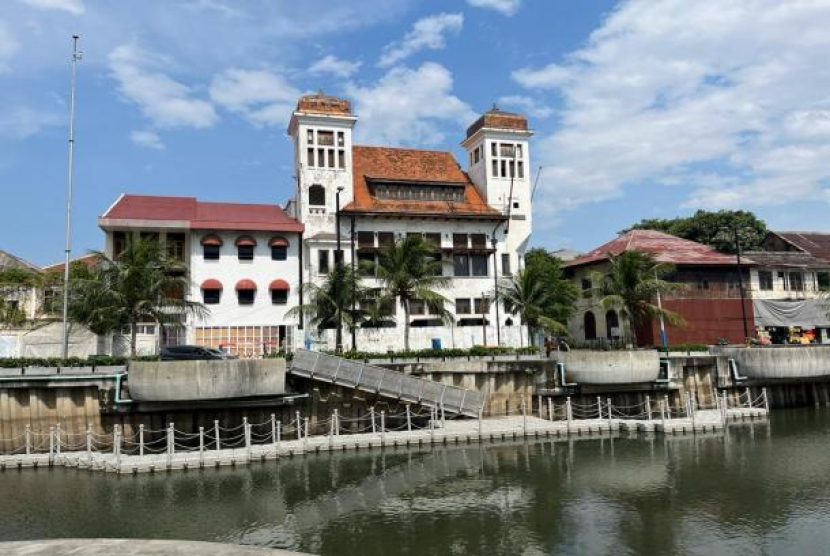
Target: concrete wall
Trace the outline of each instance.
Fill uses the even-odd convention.
[[[742,348],[732,347],[720,347],[712,348],[713,352],[735,359],[739,367],[739,372],[743,375],[753,379],[797,379],[830,376],[830,346],[811,346],[807,347]]]
[[[258,360],[186,361],[158,362],[134,362],[130,364],[128,383],[131,398],[136,401],[146,402],[210,400],[280,395],[285,393],[285,382],[286,364],[284,359],[263,359]]]
[[[568,352],[557,352],[554,356],[557,361],[564,364],[568,382],[575,382],[579,384],[625,384],[654,382],[659,376],[659,357],[658,352],[650,350],[636,351],[609,351],[575,350]]]

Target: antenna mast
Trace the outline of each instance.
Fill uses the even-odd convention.
[[[540,165],[537,170],[537,171],[532,190],[531,198],[531,202],[533,201],[537,189],[538,183],[543,168],[544,167]]]
[[[70,102],[69,136],[68,143],[69,147],[66,206],[66,221],[65,254],[63,304],[63,347],[62,352],[63,358],[68,358],[69,346],[68,307],[71,242],[71,222],[72,200],[74,180],[74,135],[75,113],[76,67],[83,54],[78,49],[78,43],[79,35],[73,35],[73,49],[71,61]]]

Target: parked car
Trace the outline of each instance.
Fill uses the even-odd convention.
[[[170,346],[162,348],[160,352],[161,361],[192,360],[214,360],[235,359],[238,357],[226,353],[218,349],[209,347],[192,345],[182,345],[178,346]]]

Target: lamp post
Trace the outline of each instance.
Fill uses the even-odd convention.
[[[352,277],[351,306],[352,326],[351,331],[352,351],[357,351],[355,318],[356,312],[356,284],[354,280],[356,259],[355,252],[355,233],[355,217],[353,213],[351,216],[351,261]]]
[[[335,263],[336,279],[334,283],[335,289],[335,299],[338,304],[340,300],[340,294],[338,284],[341,277],[342,267],[341,233],[340,224],[340,194],[344,188],[343,186],[338,186],[336,192],[336,211],[335,215],[336,225],[336,242]],[[342,353],[342,306],[338,311],[338,319],[336,333],[336,353]]]

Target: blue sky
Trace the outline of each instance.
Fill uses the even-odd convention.
[[[830,230],[830,70],[825,58],[830,46],[830,0],[721,0],[712,3],[689,0],[458,0],[454,1],[228,0],[1,0],[0,13],[0,182],[3,194],[0,247],[40,264],[62,259],[70,35],[80,33],[84,60],[79,64],[74,254],[102,246],[96,219],[121,192],[192,195],[208,200],[285,203],[292,189],[291,144],[284,131],[297,95],[318,89],[352,99],[358,117],[357,142],[448,149],[464,160],[458,145],[474,116],[494,104],[527,113],[536,132],[532,148],[533,166],[544,166],[536,199],[533,244],[588,250],[640,218],[685,215],[699,208],[745,208],[756,211],[772,228]]]

